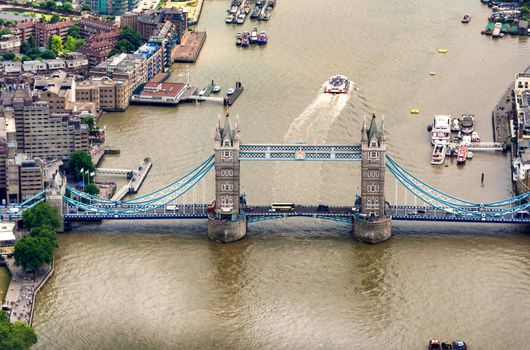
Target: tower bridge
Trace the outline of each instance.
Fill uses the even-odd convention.
[[[527,193],[493,202],[483,203],[461,199],[434,188],[404,168],[387,153],[384,120],[378,123],[374,115],[368,124],[363,122],[359,144],[344,145],[270,144],[246,144],[241,142],[239,122],[233,124],[228,114],[222,123],[218,121],[214,141],[214,154],[190,171],[162,188],[130,199],[116,200],[97,197],[66,186],[56,186],[38,194],[13,208],[0,209],[1,219],[20,219],[24,210],[44,200],[59,209],[65,222],[84,221],[160,219],[207,219],[209,238],[222,242],[233,242],[246,236],[248,223],[293,217],[303,217],[329,220],[353,224],[353,234],[355,238],[368,243],[378,243],[391,238],[392,220],[443,222],[530,224],[530,205]],[[352,206],[333,206],[310,204],[293,205],[289,210],[273,210],[270,205],[255,205],[247,202],[240,189],[241,178],[240,161],[332,161],[361,163],[361,197],[352,196]],[[200,203],[176,204],[212,170],[215,175],[214,205]],[[412,206],[397,203],[391,204],[385,199],[385,176],[387,171],[409,192],[425,204]]]

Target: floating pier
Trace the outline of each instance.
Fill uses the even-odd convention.
[[[172,49],[171,58],[173,62],[195,63],[206,39],[206,32],[189,32],[183,37],[181,45],[177,45]]]
[[[241,82],[237,81],[234,89],[234,93],[230,94],[232,95],[227,95],[227,97],[225,97],[223,102],[225,106],[231,106],[239,96],[242,93],[243,89]]]
[[[138,169],[120,169],[100,168],[96,170],[96,176],[104,176],[125,177],[129,180],[128,184],[123,186],[116,192],[112,198],[114,200],[120,200],[128,194],[133,193],[137,193],[144,181],[146,177],[152,166],[152,162],[151,158],[147,157],[139,164]]]

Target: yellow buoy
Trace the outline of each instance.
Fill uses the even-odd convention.
[[[436,75],[436,72],[432,71],[428,74],[432,76]]]
[[[411,109],[410,112],[410,114],[419,114],[420,112],[420,110],[418,109]]]
[[[438,53],[446,53],[449,51],[446,49],[440,49],[439,48]]]

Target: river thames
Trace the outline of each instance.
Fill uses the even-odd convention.
[[[208,240],[206,222],[112,222],[80,227],[59,237],[55,274],[38,295],[33,324],[40,339],[34,349],[317,349],[424,349],[429,338],[464,339],[472,349],[527,349],[530,322],[530,236],[517,226],[395,223],[392,240],[373,247],[351,239],[351,225],[297,219],[249,225],[249,235],[240,242],[224,245]],[[189,70],[192,85],[205,86],[213,79],[225,89],[240,79],[246,88],[229,113],[239,118],[243,143],[293,143],[346,144],[359,142],[363,116],[385,115],[389,153],[401,164],[438,189],[473,201],[491,201],[512,196],[508,155],[478,153],[462,168],[450,162],[448,167],[433,168],[429,163],[432,150],[426,128],[434,114],[476,114],[476,127],[483,141],[491,141],[491,111],[515,74],[530,65],[530,46],[527,37],[508,37],[496,41],[480,35],[490,11],[477,0],[419,1],[279,1],[268,22],[255,24],[270,34],[268,47],[238,48],[234,45],[234,32],[253,28],[253,22],[238,27],[224,24],[228,0],[206,0],[198,28],[209,34],[197,64],[174,66],[171,81],[184,81]],[[161,187],[211,155],[217,118],[225,113],[222,106],[206,103],[175,108],[132,106],[124,113],[106,113],[100,123],[107,126],[107,143],[121,148],[121,155],[106,158],[104,167],[134,167],[146,156],[152,157],[154,165],[140,193]],[[250,204],[266,204],[275,201],[335,205],[351,205],[360,186],[359,164],[246,162],[241,165],[242,187]],[[346,74],[356,85],[351,95],[331,96],[321,94],[322,84],[333,74]],[[391,203],[415,203],[388,175],[387,198]],[[213,191],[211,177],[185,200],[210,202]],[[467,26],[459,22],[464,12],[473,15]],[[421,109],[419,117],[408,114],[411,107]],[[441,47],[448,50],[447,54],[436,53]]]

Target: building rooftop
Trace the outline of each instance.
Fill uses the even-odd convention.
[[[165,83],[149,82],[144,85],[144,90],[140,94],[141,97],[148,96],[171,97],[178,95],[187,85],[183,83]]]

